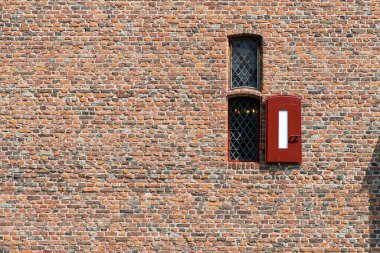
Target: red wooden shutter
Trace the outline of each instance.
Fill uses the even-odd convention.
[[[267,163],[294,163],[301,164],[302,158],[302,154],[301,147],[302,149],[301,130],[301,100],[299,97],[287,95],[278,95],[267,98],[266,103],[266,153],[265,155]]]

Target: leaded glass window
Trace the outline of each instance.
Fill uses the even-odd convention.
[[[259,83],[260,81],[260,61],[259,57],[260,53],[260,39],[257,37],[238,37],[230,39],[231,59],[231,88],[248,87],[259,89],[260,87]]]
[[[238,97],[229,99],[229,159],[232,161],[259,161],[259,130],[260,126],[259,115],[259,100],[249,97]]]

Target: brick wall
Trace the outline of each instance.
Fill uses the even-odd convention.
[[[51,252],[344,252],[380,252],[379,105],[379,53],[380,7],[378,1],[185,1],[117,1],[1,0],[0,8],[0,252],[38,251]],[[238,34],[257,34],[263,37],[263,91],[254,93],[263,99],[272,94],[295,94],[303,98],[303,165],[265,165],[261,150],[261,163],[227,163],[227,97],[232,93],[228,89],[228,36]]]

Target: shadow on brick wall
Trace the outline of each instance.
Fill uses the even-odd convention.
[[[378,139],[377,144],[374,150],[370,164],[366,172],[364,183],[364,187],[368,190],[369,194],[369,200],[370,204],[369,211],[369,240],[370,252],[380,252],[380,139]]]

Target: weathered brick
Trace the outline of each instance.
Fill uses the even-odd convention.
[[[172,1],[75,1],[1,0],[0,9],[0,252],[152,252],[378,252],[380,247],[379,90],[379,53],[380,9],[377,1],[256,1],[248,0]],[[262,108],[261,159],[259,163],[228,162],[228,98],[242,94],[266,99],[269,95],[290,94],[302,96],[302,119],[303,165],[269,165],[264,162],[265,108]],[[262,90],[229,89],[229,57],[228,36],[254,34],[262,36]]]

